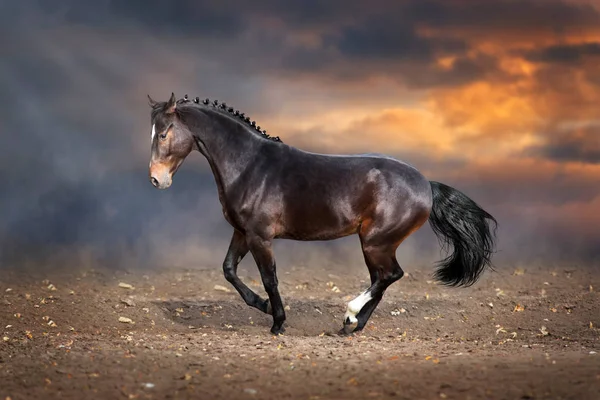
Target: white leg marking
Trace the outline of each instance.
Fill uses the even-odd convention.
[[[152,143],[155,135],[155,124],[152,125],[151,139],[151,143]]]
[[[357,321],[356,315],[360,312],[364,305],[369,302],[372,298],[370,292],[367,290],[351,301],[348,304],[346,313],[343,320],[349,319],[351,323],[356,323]]]

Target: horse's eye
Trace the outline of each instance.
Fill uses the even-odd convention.
[[[166,139],[167,135],[166,133],[163,133],[159,135],[160,139],[162,140]]]

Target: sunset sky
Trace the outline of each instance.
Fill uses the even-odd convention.
[[[197,152],[189,157],[168,192],[157,192],[147,181],[150,146],[149,109],[145,95],[165,101],[171,93],[220,99],[248,114],[271,134],[280,136],[285,143],[315,152],[334,153],[382,152],[414,164],[430,179],[450,184],[473,198],[499,220],[499,262],[509,264],[538,262],[598,265],[600,261],[600,1],[546,0],[498,1],[494,0],[336,1],[138,1],[22,0],[0,4],[0,102],[0,167],[4,178],[0,196],[0,260],[6,265],[65,252],[92,262],[121,263],[178,260],[182,264],[214,262],[224,257],[231,231],[220,212],[216,189],[205,160]],[[439,259],[438,245],[426,224],[406,245],[403,261],[416,263]],[[281,250],[299,253],[289,259],[308,263],[310,250],[330,247],[287,244]],[[357,240],[350,239],[335,249],[349,249],[350,258],[358,255]]]

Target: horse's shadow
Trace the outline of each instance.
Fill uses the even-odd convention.
[[[163,312],[166,318],[191,329],[207,329],[226,332],[243,332],[257,334],[268,332],[272,323],[272,317],[248,306],[241,300],[231,298],[219,300],[174,299],[153,302]],[[346,310],[346,303],[342,301],[326,300],[299,300],[291,299],[286,305],[286,334],[296,336],[337,335],[342,325],[343,316]],[[365,327],[368,332],[374,324],[390,327],[417,327],[424,317],[436,314],[438,309],[447,307],[441,299],[420,300],[414,299],[412,301],[394,302],[382,302],[379,308],[374,312],[372,322]],[[405,308],[400,315],[398,304],[402,304]]]
[[[272,317],[246,305],[243,301],[235,299],[213,300],[174,299],[153,302],[164,314],[168,319],[192,329],[205,328],[230,332],[241,331],[246,332],[256,330],[269,332],[272,322]],[[292,301],[287,303],[286,312],[286,333],[300,336],[313,336],[323,334],[333,334],[339,331],[343,315],[345,311],[345,303],[320,300],[321,301]]]

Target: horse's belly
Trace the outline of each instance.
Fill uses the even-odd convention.
[[[335,210],[329,207],[322,205],[309,205],[306,207],[291,207],[284,212],[285,217],[280,237],[289,239],[309,241],[314,240],[332,240],[353,234],[357,232],[359,221],[358,216],[343,212],[343,210]]]

